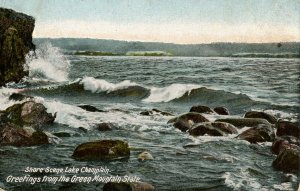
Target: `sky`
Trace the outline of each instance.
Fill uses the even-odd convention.
[[[133,41],[160,42],[167,42],[185,44],[194,44],[218,42],[252,42],[256,43],[267,42],[300,42],[300,0],[0,0],[0,7],[9,8],[25,13],[32,16],[36,19],[35,29],[33,35],[35,37],[47,37],[54,38],[65,37],[88,38],[109,39]]]

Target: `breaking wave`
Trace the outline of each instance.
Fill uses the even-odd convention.
[[[51,81],[60,82],[67,81],[68,79],[69,71],[70,67],[70,63],[66,56],[62,53],[60,49],[56,47],[54,47],[49,43],[45,43],[40,45],[39,46],[33,53],[33,51],[28,54],[26,58],[26,68],[29,72],[29,76],[30,78],[43,80],[47,79]]]

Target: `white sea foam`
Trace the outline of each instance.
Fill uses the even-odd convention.
[[[81,80],[80,84],[83,84],[85,90],[88,90],[94,93],[105,92],[109,92],[114,91],[120,89],[124,89],[131,86],[135,86],[139,84],[132,82],[128,80],[126,80],[116,84],[114,84],[102,79],[96,79],[92,77],[86,77]]]
[[[182,97],[186,92],[190,93],[191,90],[196,89],[202,87],[198,85],[188,84],[172,84],[172,85],[165,87],[161,88],[153,87],[151,89],[150,96],[143,100],[143,101],[148,102],[168,102],[177,98],[178,98]]]
[[[43,43],[45,44],[41,44],[36,50],[34,54],[34,52],[30,52],[26,57],[26,67],[29,71],[29,76],[32,78],[39,78],[45,80],[45,78],[54,81],[58,82],[67,81],[69,72],[70,65],[69,61],[66,56],[62,53],[60,49],[56,47],[54,47],[49,43]]]

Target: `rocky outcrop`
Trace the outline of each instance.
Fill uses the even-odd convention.
[[[51,115],[53,114],[47,113],[47,110],[43,104],[34,102],[35,101],[28,101],[21,104],[16,104],[10,107],[5,110],[6,116],[14,123],[21,126],[28,125],[36,125],[49,124],[54,122],[55,118],[56,117]]]
[[[42,104],[32,101],[28,101],[21,104],[16,104],[8,108],[4,111],[0,111],[0,145],[8,145],[21,147],[22,146],[29,146],[46,144],[54,142],[56,137],[52,137],[52,135],[39,129],[39,126],[45,124],[54,122],[55,117],[50,114],[46,112],[46,108]]]
[[[190,135],[197,136],[202,136],[206,134],[212,136],[224,136],[228,134],[236,134],[238,133],[235,127],[232,125],[228,123],[218,122],[212,122],[214,123],[208,122],[204,122],[206,123],[202,123],[196,124],[188,131]]]
[[[277,118],[274,116],[270,114],[264,112],[254,111],[250,111],[246,113],[244,117],[245,118],[257,118],[266,119],[269,123],[274,124],[277,122]]]
[[[143,182],[131,182],[133,183],[123,182],[118,183],[116,182],[109,182],[105,184],[103,188],[103,191],[154,191],[155,189],[151,184]]]
[[[274,140],[275,136],[275,134],[272,127],[268,125],[262,124],[261,124],[256,127],[253,127],[241,133],[238,137],[240,139],[245,140],[251,143],[265,142],[269,142]]]
[[[32,42],[32,33],[34,29],[35,21],[33,17],[20,13],[14,11],[9,9],[0,8],[0,61],[0,86],[2,86],[9,82],[17,82],[21,80],[25,76],[29,73],[24,70],[25,57],[27,53],[35,48],[34,44]]]
[[[119,159],[128,158],[130,155],[130,150],[128,146],[128,143],[123,141],[117,140],[98,140],[100,141],[96,141],[84,143],[78,146],[77,147],[74,151],[72,156],[76,159],[79,160],[108,160]]]

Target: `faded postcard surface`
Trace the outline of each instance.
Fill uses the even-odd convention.
[[[81,191],[99,190],[110,191],[143,191],[162,190],[171,191],[212,190],[222,191],[239,190],[297,190],[299,186],[300,158],[299,91],[300,83],[300,0],[187,0],[64,0],[0,0],[0,191],[76,190]]]

